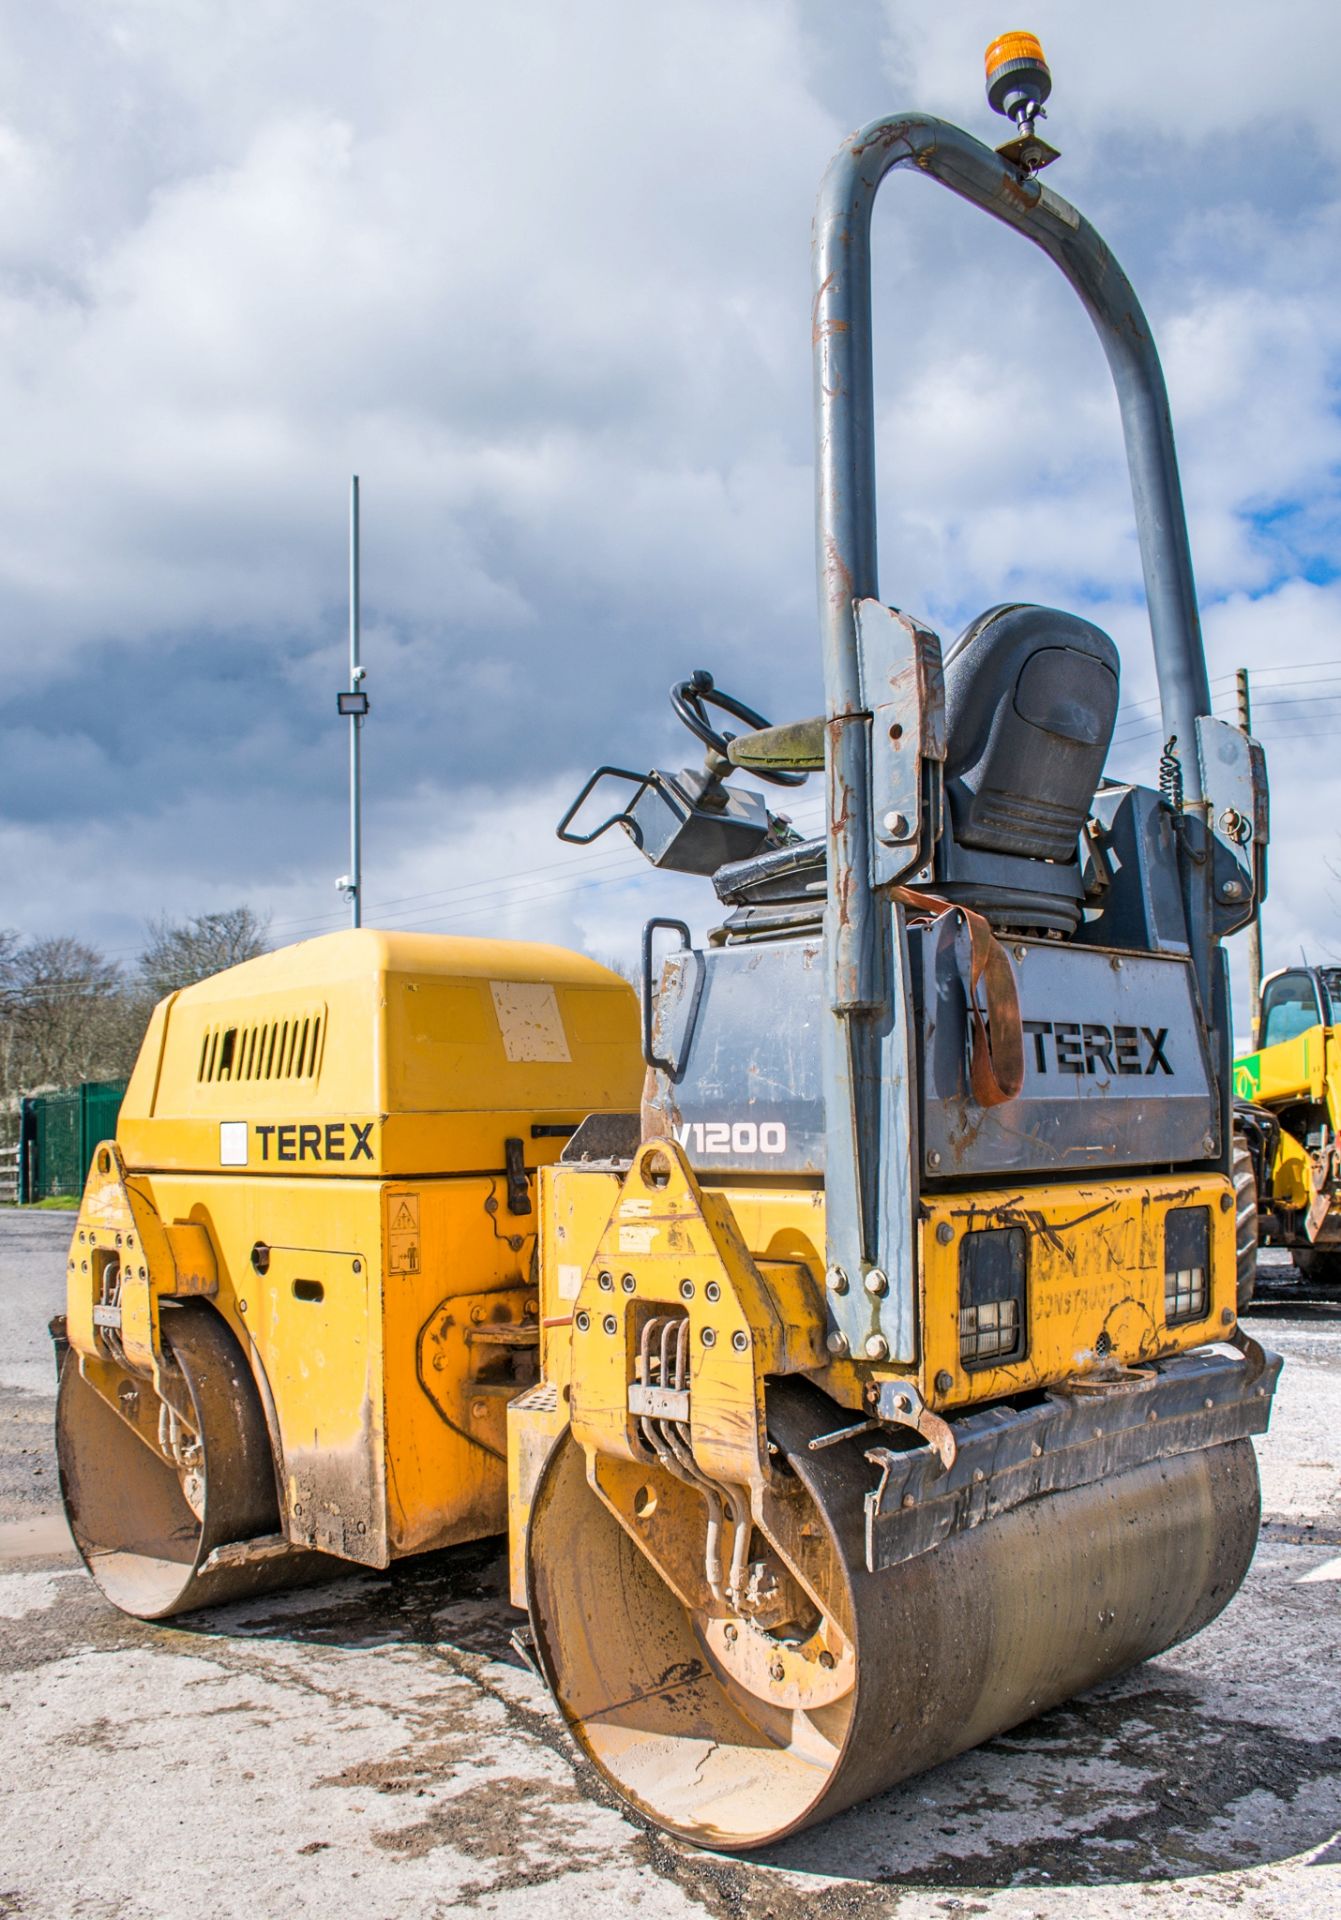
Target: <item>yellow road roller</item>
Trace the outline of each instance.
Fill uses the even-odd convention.
[[[711,931],[656,918],[643,929],[641,994],[584,959],[543,948],[351,933],[270,955],[177,996],[156,1015],[113,1142],[99,1149],[74,1237],[58,1423],[63,1484],[76,1541],[105,1592],[126,1610],[154,1617],[301,1575],[323,1554],[371,1566],[502,1528],[538,1665],[575,1740],[628,1803],[676,1834],[724,1851],[763,1846],[988,1738],[1198,1631],[1238,1590],[1259,1531],[1254,1435],[1265,1430],[1280,1366],[1237,1325],[1228,979],[1222,941],[1253,913],[1267,809],[1261,749],[1212,715],[1172,433],[1159,359],[1134,291],[1096,232],[1039,174],[1058,157],[1034,130],[1051,82],[1036,40],[1016,33],[988,50],[989,100],[1015,123],[1000,151],[918,113],[887,117],[847,140],[823,181],[814,244],[817,555],[825,711],[777,726],[699,669],[671,691],[696,746],[691,767],[594,773],[558,827],[570,843],[623,831],[656,868],[701,876]],[[1149,786],[1106,777],[1122,664],[1111,637],[1074,613],[1016,602],[987,608],[951,644],[881,595],[877,577],[869,222],[878,187],[895,171],[939,183],[1035,244],[1075,287],[1109,358],[1124,428],[1163,716],[1163,751]],[[816,771],[827,779],[825,832],[801,836],[776,798]]]

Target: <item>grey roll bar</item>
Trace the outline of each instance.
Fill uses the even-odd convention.
[[[902,1008],[902,940],[874,889],[871,857],[870,716],[863,709],[856,620],[859,601],[878,598],[870,250],[871,210],[882,179],[898,166],[924,173],[1025,236],[1051,258],[1077,292],[1100,337],[1117,390],[1128,460],[1166,738],[1176,735],[1185,809],[1207,825],[1195,721],[1211,709],[1183,504],[1164,379],[1148,324],[1129,282],[1097,233],[1068,203],[960,129],[932,117],[895,115],[851,136],[832,161],[822,182],[813,238],[817,557],[828,732],[828,891],[824,939],[830,1012],[823,1050],[826,1121],[826,1259],[836,1300],[879,1298],[879,1333],[863,1340],[866,1356],[907,1361],[917,1352],[914,1122],[903,1094],[914,1066]],[[1179,834],[1180,878],[1204,1020],[1218,1021],[1211,918],[1209,849]],[[865,1333],[860,1317],[847,1312],[833,1351],[848,1352]],[[1212,1049],[1223,1056],[1221,1098],[1228,1075],[1228,1038],[1218,1033]]]
[[[1177,737],[1186,805],[1196,810],[1203,800],[1194,721],[1211,707],[1185,517],[1165,383],[1149,326],[1126,276],[1092,225],[1047,186],[1020,173],[963,130],[932,117],[899,115],[878,120],[849,138],[830,163],[821,186],[813,237],[817,556],[827,710],[830,720],[829,925],[827,938],[830,1002],[836,1014],[878,1009],[885,999],[869,876],[869,791],[858,668],[855,602],[878,595],[869,221],[876,193],[887,172],[902,166],[924,173],[1028,238],[1053,260],[1079,295],[1100,337],[1116,385],[1128,460],[1166,738]],[[1204,1001],[1209,994],[1210,943],[1207,888],[1201,873],[1185,875],[1190,943]]]

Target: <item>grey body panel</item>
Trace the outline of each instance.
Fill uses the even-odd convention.
[[[1203,1163],[1218,1151],[1219,1110],[1197,1010],[1195,978],[1188,958],[1018,940],[1009,945],[1025,1026],[1025,1080],[1018,1098],[984,1111],[969,1096],[967,1074],[967,943],[952,921],[945,919],[909,932],[922,1012],[920,1059],[923,1168],[930,1177],[977,1177],[1005,1174],[1077,1175],[1097,1169]]]
[[[652,1055],[671,1064],[653,1070],[651,1100],[660,1124],[680,1139],[695,1170],[706,1177],[829,1176],[826,1180],[826,1218],[851,1195],[832,1175],[832,1114],[826,1124],[825,1083],[844,1087],[845,1107],[837,1126],[855,1128],[867,1113],[883,1150],[866,1158],[876,1178],[864,1196],[870,1241],[893,1284],[876,1303],[858,1285],[827,1298],[832,1324],[854,1351],[864,1350],[874,1320],[893,1360],[915,1360],[916,1187],[914,1153],[916,1111],[908,1025],[889,1018],[869,1024],[857,1056],[836,1064],[826,1052],[835,1038],[826,1010],[822,939],[812,937],[676,953],[666,961],[652,1023]],[[892,965],[906,978],[906,950],[893,916],[886,931]],[[901,985],[897,1006],[912,1004]]]
[[[916,1131],[923,1177],[968,1181],[1003,1176],[1078,1176],[1097,1169],[1202,1164],[1218,1150],[1218,1103],[1196,1013],[1195,980],[1188,958],[1020,940],[1009,945],[1026,1025],[1026,1078],[1019,1098],[988,1110],[969,1097],[967,1067],[967,949],[962,925],[945,916],[906,932],[920,1088]],[[825,1020],[822,942],[802,939],[675,954],[665,963],[653,1026],[654,1048],[674,1069],[655,1073],[653,1104],[701,1174],[734,1177],[753,1174],[823,1174],[827,1165],[821,1045]],[[918,1183],[908,1175],[903,1184],[910,1206]]]
[[[822,1174],[825,1162],[825,1132],[821,1062],[823,1006],[822,942],[817,938],[673,954],[665,963],[652,1027],[655,1054],[672,1062],[675,1072],[656,1071],[656,1105],[698,1172]],[[755,1146],[750,1152],[742,1127],[753,1127]],[[777,1126],[783,1127],[782,1145],[775,1147]]]

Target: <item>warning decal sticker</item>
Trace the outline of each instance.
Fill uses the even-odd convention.
[[[389,1192],[386,1198],[387,1220],[387,1267],[390,1274],[417,1274],[421,1269],[420,1238],[420,1195],[416,1192]]]

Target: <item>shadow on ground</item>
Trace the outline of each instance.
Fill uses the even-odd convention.
[[[1341,1859],[1341,1739],[1318,1725],[1310,1738],[1253,1715],[1253,1695],[1271,1687],[1271,1653],[1251,1649],[1229,1697],[1220,1681],[1177,1669],[1177,1655],[1153,1662],[780,1846],[737,1857],[712,1856],[669,1839],[623,1808],[651,1867],[724,1916],[791,1915],[816,1916],[887,1914],[892,1886],[946,1890],[948,1910],[972,1910],[972,1890],[1139,1884],[1246,1869],[1320,1849],[1317,1864]],[[518,1726],[566,1759],[582,1793],[607,1805],[618,1804],[570,1742],[541,1691],[500,1670],[523,1667],[510,1638],[524,1618],[507,1601],[506,1562],[501,1543],[488,1542],[427,1556],[381,1575],[355,1574],[324,1587],[271,1596],[172,1623],[183,1634],[272,1639],[350,1649],[406,1644],[430,1649],[501,1697]]]

